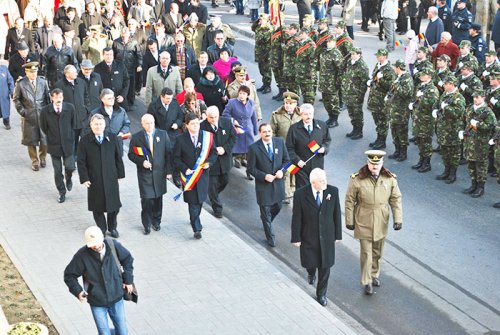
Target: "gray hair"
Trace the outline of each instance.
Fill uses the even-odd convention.
[[[214,114],[219,115],[219,110],[217,106],[214,105],[212,106],[207,107],[206,112],[207,117],[209,115],[210,115]]]
[[[430,12],[434,15],[437,16],[438,14],[438,8],[434,6],[430,7],[429,6],[428,12]]]
[[[104,96],[109,95],[113,95],[114,97],[114,93],[111,89],[107,88],[105,88],[101,91],[100,95],[100,99],[102,99]]]
[[[312,104],[308,103],[306,103],[300,106],[300,110],[301,114],[303,112],[314,112],[314,108]]]
[[[96,120],[100,120],[105,121],[105,119],[103,115],[98,113],[93,115],[92,116],[90,120],[90,124],[91,124]]]
[[[75,66],[73,65],[66,65],[63,71],[64,74],[66,74],[72,70],[75,70],[73,71],[77,72],[77,70]]]
[[[451,40],[451,34],[448,32],[444,31],[441,35],[441,38],[443,38],[447,41]]]
[[[316,168],[312,170],[310,174],[309,179],[311,183],[317,180],[326,179],[326,172],[322,169],[320,168]]]

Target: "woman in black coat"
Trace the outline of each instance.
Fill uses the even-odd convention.
[[[222,112],[227,101],[226,92],[226,88],[224,84],[220,78],[216,73],[215,69],[211,66],[207,66],[203,72],[203,76],[200,81],[196,86],[196,91],[202,94],[204,98],[205,103],[207,107],[213,106],[217,106],[220,112]]]

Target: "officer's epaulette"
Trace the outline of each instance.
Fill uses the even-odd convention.
[[[19,77],[16,81],[16,83],[23,79],[25,77]]]
[[[354,179],[359,175],[359,172],[358,172],[351,174],[351,178]]]
[[[396,174],[390,171],[386,168],[384,167],[382,171],[382,173],[386,173],[389,177],[397,178]]]

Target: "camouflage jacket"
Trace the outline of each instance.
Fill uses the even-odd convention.
[[[482,89],[482,84],[478,77],[477,77],[473,74],[472,74],[466,78],[462,77],[463,76],[458,76],[458,87],[466,102],[466,106],[469,106],[473,104],[473,99],[472,94],[477,90]]]
[[[271,25],[265,26],[257,26],[255,29],[255,50],[254,48],[255,60],[256,62],[269,61],[270,56],[271,44],[271,37],[273,33],[273,29]]]
[[[486,100],[489,106],[493,111],[497,119],[500,119],[500,87],[496,89],[489,88],[487,91],[487,95]]]
[[[282,42],[284,38],[284,34],[278,26],[273,32],[271,36],[270,60],[271,66],[274,68],[281,68],[283,65],[283,55]]]
[[[479,77],[483,84],[483,88],[486,89],[490,86],[490,82],[489,81],[491,73],[496,72],[500,72],[500,62],[496,61],[489,65],[485,64],[483,65],[482,70]]]
[[[391,66],[391,64],[388,60],[387,63],[382,66],[376,65],[372,73],[371,79],[370,91],[368,99],[368,109],[375,110],[381,110],[385,104],[384,99],[391,86],[393,82],[397,76]]]
[[[297,36],[292,36],[286,35],[287,37],[285,44],[283,46],[283,72],[286,77],[295,77],[295,72],[296,52],[299,47],[299,42]]]
[[[329,30],[326,30],[322,32],[319,32],[314,41],[316,44],[315,56],[319,59],[320,55],[326,50],[327,46],[326,38],[327,39],[329,35]]]
[[[463,118],[465,111],[465,99],[456,88],[454,91],[449,93],[445,92],[436,103],[433,108],[437,110],[437,115],[436,122],[438,143],[441,145],[460,145],[461,142],[458,136],[458,132],[463,129]]]
[[[336,37],[336,46],[339,50],[344,58],[345,59],[347,59],[353,44],[351,39],[347,33],[344,33]]]
[[[432,81],[427,83],[420,83],[417,87],[413,104],[413,135],[419,137],[432,136],[434,129],[434,119],[432,116],[432,112],[434,104],[439,98],[439,92]]]
[[[331,93],[339,90],[341,85],[341,80],[340,65],[342,60],[342,56],[339,50],[335,46],[329,50],[325,49],[320,55],[319,62],[320,66],[319,71],[319,91],[325,93]],[[319,48],[315,49],[318,50]]]
[[[417,59],[414,64],[413,67],[413,78],[414,86],[417,87],[420,82],[420,77],[419,72],[425,68],[429,68],[434,69],[433,65],[428,59],[420,60]]]
[[[471,53],[467,54],[469,55],[463,56],[459,56],[458,61],[457,59],[456,72],[455,70],[457,77],[460,73],[460,71],[464,63],[469,62],[473,63],[473,70],[476,75],[480,73],[479,72],[480,67],[476,57]]]
[[[409,72],[404,72],[399,76],[398,76],[392,84],[386,96],[387,100],[386,106],[390,112],[390,118],[392,123],[400,124],[408,122],[408,104],[412,101],[414,89],[413,88],[413,82]]]
[[[299,43],[299,47],[296,51],[296,62],[295,67],[296,73],[296,77],[302,79],[311,79],[316,70],[314,66],[315,62],[314,54],[316,47],[314,42],[309,38],[304,41]]]
[[[451,75],[454,76],[454,73],[448,68],[447,68],[440,72],[438,70],[434,72],[433,79],[434,85],[436,86],[439,91],[441,95],[444,91],[444,82],[447,77]]]
[[[480,107],[475,110],[473,105],[466,109],[466,128],[464,131],[464,154],[466,159],[471,161],[486,160],[488,159],[489,149],[489,141],[492,137],[495,131],[495,126],[497,121],[491,109],[485,103]],[[473,119],[479,122],[476,127],[473,127],[470,122]]]
[[[369,71],[368,67],[362,58],[361,58],[353,64],[350,60],[347,64],[345,70],[343,77],[342,85],[342,90],[344,98],[350,103],[363,103],[364,97],[367,89],[366,82],[369,78]]]

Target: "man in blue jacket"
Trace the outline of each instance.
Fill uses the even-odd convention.
[[[467,0],[458,0],[456,9],[452,15],[452,39],[455,44],[459,45],[462,40],[468,40],[470,36],[469,33],[469,29],[473,21],[472,13],[466,8]]]

